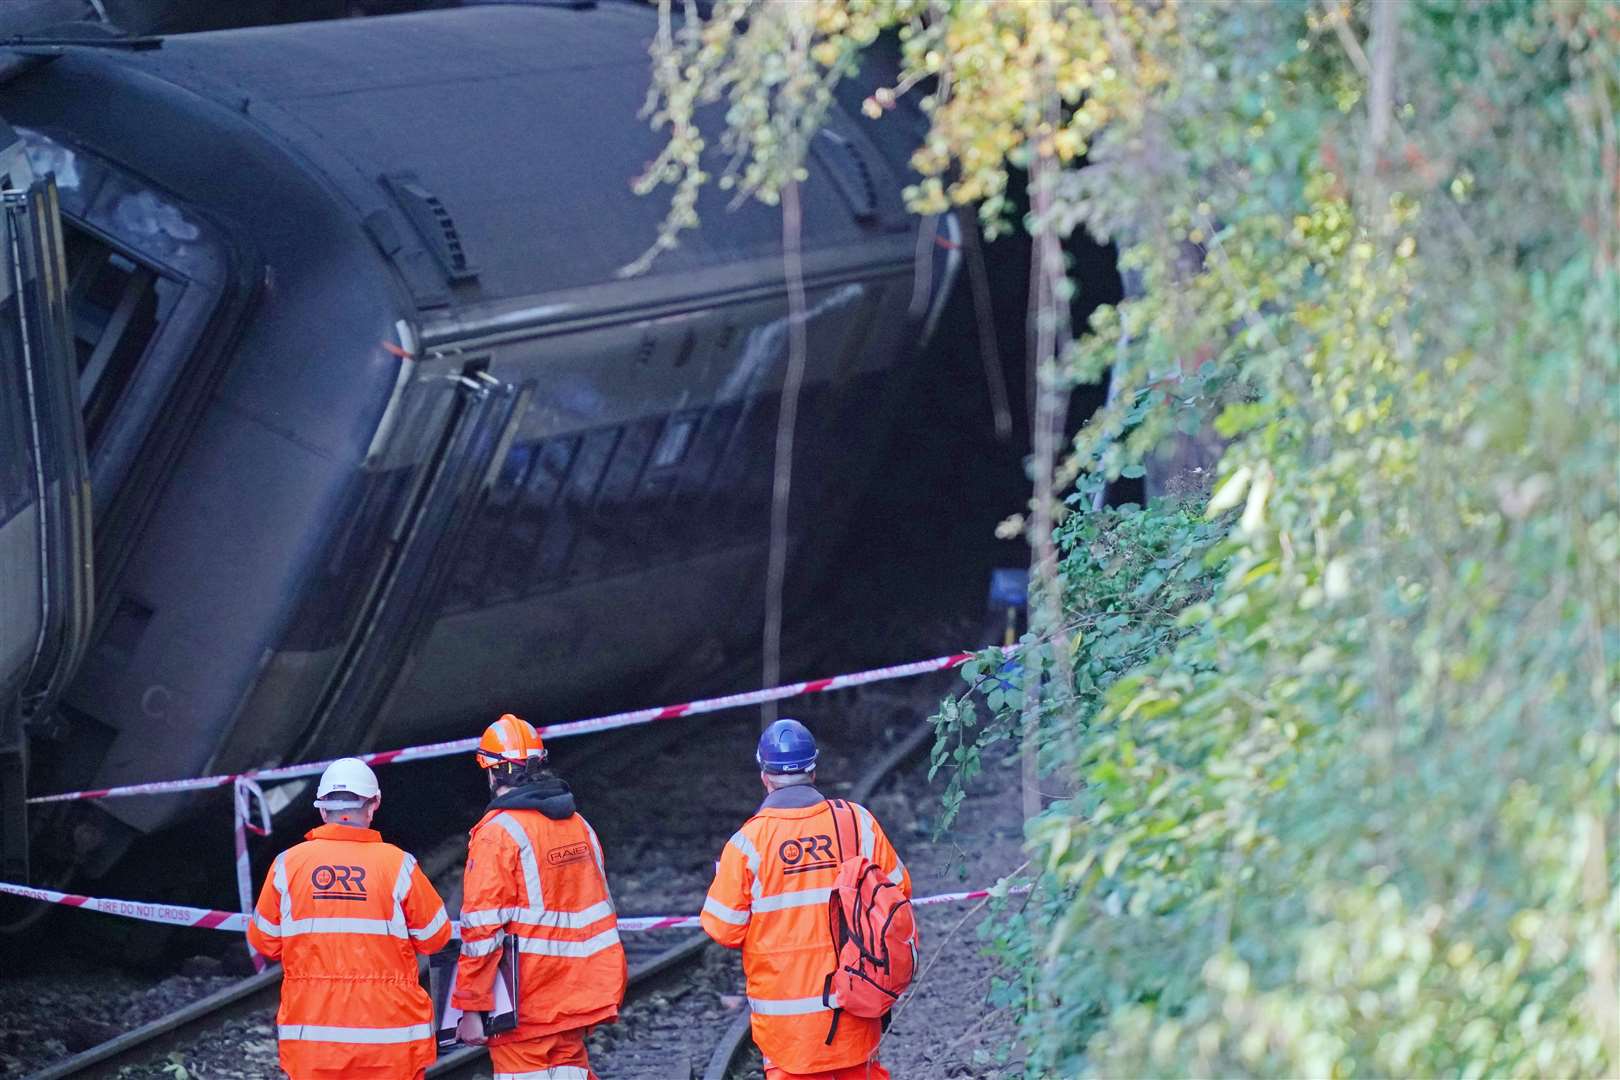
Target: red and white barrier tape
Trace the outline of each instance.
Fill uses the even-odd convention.
[[[249,830],[261,836],[268,835],[271,830],[271,812],[263,791],[255,781],[245,777],[236,779],[234,794],[234,836],[235,866],[240,910],[244,917],[250,917],[254,909],[254,899],[251,862],[246,835]],[[266,960],[249,942],[245,947],[250,960],[256,971],[264,971]],[[253,810],[257,806],[261,824],[253,824]]]
[[[841,689],[866,684],[921,675],[957,667],[973,657],[974,653],[957,654],[673,705],[635,710],[539,727],[542,738],[551,739],[591,733]],[[29,803],[47,803],[116,797],[166,794],[219,788],[244,779],[265,782],[319,775],[332,761],[327,760],[197,778],[151,782],[33,797]],[[371,766],[472,752],[479,743],[477,737],[356,755]]]
[[[196,908],[187,906],[90,897],[0,882],[0,893],[142,921],[193,928],[221,930],[244,933],[251,918],[251,913],[237,913]],[[992,888],[940,894],[912,899],[912,906],[927,906],[983,899],[995,895],[1021,895],[1032,890],[1029,884],[1007,886],[1003,882]],[[701,927],[700,916],[628,916],[619,918],[618,929],[625,932],[640,932]],[[455,934],[459,937],[459,924],[453,924]],[[260,971],[264,962],[259,957]]]
[[[187,908],[80,897],[0,883],[0,891],[117,914],[137,909],[182,913],[173,919],[156,919],[182,925],[241,930],[251,915],[254,895],[247,831],[266,836],[270,830],[270,811],[259,783],[319,775],[332,761],[328,760],[189,779],[151,782],[33,797],[29,803],[47,803],[145,795],[163,795],[233,786],[235,868],[242,915]],[[539,727],[543,738],[556,739],[764,703],[877,682],[912,677],[958,667],[975,655],[967,652],[672,705],[646,708]],[[475,737],[357,755],[370,766],[470,753],[480,741]],[[622,927],[633,930],[698,926],[696,917],[639,917],[621,922]],[[256,969],[262,970],[266,961],[249,945],[248,954]],[[951,894],[951,898],[977,898],[981,894]],[[252,823],[256,807],[262,826]],[[945,902],[925,899],[915,903]]]
[[[245,932],[249,919],[248,915],[176,905],[91,897],[0,882],[0,892],[49,903],[95,911],[130,919],[179,926]]]
[[[622,932],[641,932],[672,929],[700,928],[701,924],[700,916],[630,916],[619,918],[617,926]],[[1028,893],[1033,888],[1029,884],[1004,887],[999,883],[996,887],[915,898],[910,902],[914,907],[935,905],[983,899],[999,894],[1004,895],[1020,895]]]

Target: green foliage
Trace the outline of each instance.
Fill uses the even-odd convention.
[[[1063,760],[1083,731],[1074,727],[1100,708],[1105,690],[1121,676],[1160,655],[1187,631],[1178,621],[1185,609],[1207,597],[1225,526],[1205,520],[1201,506],[1175,504],[1142,512],[1131,506],[1105,514],[1072,514],[1059,531],[1066,610],[1072,615],[1065,628],[1073,690],[1065,695],[1027,694],[1027,688],[1050,683],[1057,671],[1054,642],[1030,634],[1020,643],[1016,661],[1007,661],[998,649],[987,650],[959,669],[969,686],[961,696],[947,699],[933,719],[937,730],[930,775],[946,774],[944,829],[953,821],[967,785],[983,771],[984,755],[998,744],[1019,739],[1026,705],[1041,709],[1042,752],[1049,765]]]
[[[1606,1074],[1616,1066],[1615,942],[1620,933],[1620,835],[1616,835],[1617,507],[1614,472],[1620,457],[1620,279],[1604,249],[1604,142],[1581,137],[1570,111],[1602,112],[1616,99],[1615,67],[1595,79],[1552,10],[1438,7],[1407,10],[1390,140],[1401,140],[1401,164],[1379,162],[1356,106],[1366,85],[1352,45],[1360,31],[1308,9],[1187,10],[1180,28],[1193,41],[1160,109],[1098,136],[1092,169],[1071,180],[1092,227],[1141,238],[1125,256],[1143,269],[1146,296],[1101,317],[1076,361],[1085,378],[1109,365],[1137,418],[1104,415],[1078,442],[1082,458],[1105,471],[1174,431],[1176,400],[1193,401],[1230,443],[1210,510],[1238,512],[1221,579],[1209,600],[1183,612],[1184,637],[1105,689],[1057,689],[1042,711],[1085,736],[1059,767],[1079,778],[1081,796],[1051,809],[1029,831],[1055,895],[1027,926],[1045,959],[1024,1000],[1034,1065],[1056,1074]],[[1096,566],[1065,562],[1069,612],[1097,611]],[[1143,232],[1144,224],[1202,248],[1195,268]],[[1147,182],[1126,189],[1107,170],[1128,158]],[[1462,52],[1492,69],[1457,79],[1448,66]],[[1180,147],[1195,163],[1173,172],[1148,159]],[[1201,350],[1207,361],[1164,387],[1164,372]],[[1358,181],[1342,163],[1362,153],[1376,155]],[[1457,126],[1471,108],[1495,123]]]
[[[1192,430],[1212,429],[1228,442],[1211,502],[1091,515],[1082,496],[1057,531],[1062,563],[1012,672],[988,654],[966,673],[974,691],[942,706],[934,767],[950,776],[948,812],[992,743],[1029,739],[1050,775],[1076,792],[1028,824],[1039,887],[1026,908],[1004,908],[985,931],[1009,966],[997,998],[1020,1011],[1032,1075],[1613,1075],[1620,1066],[1620,587],[1620,6],[1607,3],[1203,3],[899,4],[817,0],[797,46],[831,79],[881,28],[902,28],[906,79],[931,87],[919,209],[959,198],[996,217],[1007,170],[1043,157],[1063,164],[1049,210],[1024,222],[1041,237],[1080,226],[1118,243],[1142,293],[1097,315],[1090,334],[1062,355],[1068,380],[1113,379],[1116,400],[1082,431],[1059,478],[1087,486],[1138,468],[1149,451]],[[723,91],[769,117],[795,104],[746,73]],[[745,33],[710,40],[712,70],[748,73],[753,19]],[[796,163],[745,133],[734,145],[761,159],[760,192]],[[772,19],[770,5],[737,2],[721,10]]]
[[[1019,644],[1016,661],[1008,663],[999,650],[987,650],[962,668],[966,691],[944,702],[934,720],[938,732],[930,775],[944,771],[946,815],[939,828],[949,826],[967,785],[981,772],[983,757],[999,743],[1020,738],[1026,708],[1039,709],[1039,754],[1049,769],[1068,768],[1077,752],[1090,754],[1113,742],[1115,732],[1088,729],[1119,679],[1162,654],[1192,630],[1188,612],[1196,612],[1207,599],[1222,564],[1229,521],[1207,521],[1198,505],[1169,503],[1143,511],[1133,507],[1068,517],[1059,533],[1071,656],[1072,692],[1028,694],[1037,685],[1049,686],[1058,675],[1051,644],[1030,633]],[[992,984],[989,1005],[1023,1010],[1046,994],[1041,929],[1064,918],[1070,890],[1043,888],[1024,900],[1001,902],[981,925],[980,935],[1006,972]],[[1061,1031],[1073,1039],[1094,1026],[1115,985],[1111,974],[1086,950],[1061,950],[1068,976],[1089,986],[1025,1015],[1028,1032]],[[1058,880],[1052,874],[1087,843],[1078,803],[1055,804],[1031,829],[1031,843],[1048,864],[1039,868],[1049,884]],[[1114,760],[1097,759],[1083,801],[1121,797],[1126,806],[1140,800],[1133,781]],[[1096,862],[1094,850],[1081,860]]]

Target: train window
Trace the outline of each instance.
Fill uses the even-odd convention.
[[[632,492],[646,464],[655,439],[662,425],[662,421],[655,419],[635,422],[626,426],[597,494],[597,508],[610,516],[618,512],[629,500]]]
[[[586,573],[595,573],[622,568],[645,560],[648,556],[646,548],[651,538],[644,531],[646,524],[636,505],[635,493],[663,424],[660,419],[649,419],[628,424],[599,491],[593,520],[593,531],[601,540],[601,561],[587,565]]]
[[[550,440],[543,444],[534,470],[530,477],[525,498],[526,507],[538,514],[550,508],[567,477],[579,441],[576,437]]]
[[[109,246],[91,234],[64,221],[68,270],[70,315],[79,371],[79,395],[88,446],[93,449],[122,393],[133,378],[145,353],[179,296],[181,286]]]
[[[563,576],[575,561],[577,540],[582,529],[586,532],[587,556],[591,549],[588,514],[597,494],[598,486],[619,439],[620,429],[604,428],[586,433],[581,439],[565,484],[544,524],[536,577],[543,582],[554,582]]]
[[[743,406],[737,403],[716,406],[707,413],[685,459],[679,490],[681,499],[700,499],[710,490],[715,466],[737,429]]]
[[[738,427],[715,471],[709,494],[708,527],[712,530],[707,540],[719,547],[728,535],[732,540],[752,539],[769,527],[773,477],[771,464],[775,459],[775,440],[779,402],[773,397],[757,397],[748,402],[739,418]]]
[[[512,446],[468,531],[451,583],[446,604],[447,610],[476,607],[493,592],[510,593],[512,583],[503,577],[490,575],[491,562],[512,544],[512,519],[519,489],[528,473],[536,444],[517,444]]]
[[[689,416],[670,419],[666,425],[653,453],[650,467],[656,469],[666,468],[679,464],[685,453],[697,424],[697,418]]]
[[[534,587],[537,567],[556,548],[546,549],[545,540],[550,512],[566,479],[580,440],[572,437],[549,440],[540,444],[524,488],[520,505],[513,518],[505,557],[497,566],[495,572],[517,589],[528,591]]]

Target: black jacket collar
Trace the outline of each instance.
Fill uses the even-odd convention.
[[[556,820],[566,819],[576,812],[575,800],[568,785],[558,777],[547,776],[511,789],[493,799],[488,806],[488,811],[516,809],[538,810],[547,817]]]

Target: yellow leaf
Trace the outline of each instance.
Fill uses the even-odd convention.
[[[1123,838],[1115,840],[1110,846],[1104,856],[1101,866],[1104,875],[1112,875],[1128,852],[1129,842]]]
[[[1206,516],[1213,518],[1237,506],[1242,499],[1252,476],[1251,466],[1244,465],[1235,470],[1215,491],[1206,509]]]
[[[1264,522],[1266,505],[1273,486],[1273,475],[1268,467],[1262,467],[1255,476],[1249,491],[1244,510],[1240,520],[1241,527],[1245,532],[1252,533],[1258,531]]]

